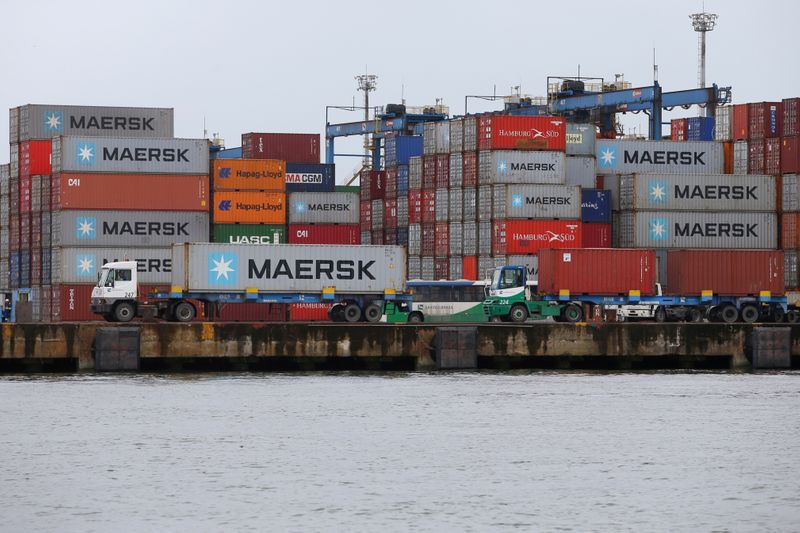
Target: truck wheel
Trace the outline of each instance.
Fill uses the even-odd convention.
[[[356,303],[350,303],[345,306],[343,314],[345,321],[352,323],[359,322],[361,319],[362,314],[361,309]]]
[[[771,317],[774,322],[779,323],[783,323],[786,318],[786,314],[781,306],[773,306],[772,313]]]
[[[703,314],[701,310],[696,308],[693,308],[688,311],[687,316],[688,322],[697,323],[702,322],[703,318]]]
[[[654,314],[654,318],[656,322],[661,323],[665,322],[667,318],[666,311],[664,307],[663,306],[659,306],[656,310]]]
[[[329,309],[328,314],[329,319],[334,322],[339,322],[343,321],[342,313],[344,309],[344,306],[340,304],[335,304]]]
[[[759,317],[759,310],[756,306],[752,305],[746,305],[741,308],[740,314],[742,321],[746,323],[753,323],[757,321]]]
[[[529,314],[527,308],[522,304],[517,304],[512,307],[510,312],[509,317],[512,322],[519,323],[524,323],[527,319]]]
[[[569,304],[562,310],[561,317],[564,322],[573,323],[580,322],[583,318],[583,310],[577,305],[573,304]]]
[[[410,323],[423,323],[424,321],[424,317],[422,313],[418,311],[415,311],[409,314],[408,321]]]
[[[723,307],[723,308],[719,310],[719,316],[721,320],[725,323],[734,323],[738,319],[739,313],[737,308],[733,305],[728,304]]]
[[[794,324],[800,323],[800,311],[795,310],[793,309],[794,310],[789,310],[787,317],[788,322]]]
[[[364,312],[364,316],[366,321],[370,323],[375,323],[379,321],[383,313],[382,305],[374,303],[370,303],[366,308]]]
[[[174,317],[177,322],[189,322],[193,320],[196,314],[195,307],[191,303],[183,301],[177,304],[174,308]]]
[[[135,312],[134,306],[130,303],[126,302],[121,302],[115,307],[114,312],[114,317],[115,321],[124,323],[129,322],[133,319]]]

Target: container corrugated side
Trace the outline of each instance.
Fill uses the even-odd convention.
[[[231,245],[207,243],[173,245],[173,256],[185,256],[186,273],[176,270],[171,283],[186,290],[205,291],[227,291],[254,288],[262,292],[304,292],[321,293],[324,287],[334,286],[337,293],[382,294],[387,288],[405,292],[406,270],[406,248],[395,246],[286,245]]]
[[[668,271],[668,287],[671,294],[696,295],[707,289],[717,294],[737,296],[742,295],[759,295],[760,291],[770,291],[776,295],[782,294],[784,287],[784,256],[781,250],[672,250],[667,253]]]
[[[620,218],[620,247],[688,248],[775,249],[778,242],[778,221],[775,213],[753,212],[709,212],[687,211],[622,211]]]
[[[211,165],[211,172],[214,190],[258,190],[285,191],[286,165],[284,161],[267,159],[214,159]]]
[[[249,223],[282,224],[286,219],[286,194],[281,192],[230,192],[224,191],[215,193],[213,219],[214,223]]]
[[[497,185],[493,186],[492,214],[493,218],[526,219],[579,219],[581,215],[581,190],[579,186],[559,185]]]
[[[501,149],[524,150],[553,150],[563,152],[566,148],[566,121],[560,117],[537,116],[483,115],[478,118],[478,148],[482,150]]]
[[[784,174],[781,179],[782,185],[782,210],[785,212],[795,212],[800,211],[800,185],[796,174]]]
[[[594,156],[595,152],[596,136],[596,127],[591,124],[566,123],[566,155]]]
[[[526,151],[494,150],[492,151],[480,151],[478,157],[478,184],[483,185],[533,183],[548,184],[565,184],[566,158],[564,152],[544,151]]]
[[[137,261],[139,282],[149,284],[170,283],[172,276],[172,251],[170,247],[127,248],[81,247],[53,247],[51,253],[52,283],[96,283],[99,270],[105,263],[126,260]]]
[[[45,139],[63,135],[70,136],[143,138],[168,138],[174,136],[174,110],[170,108],[106,107],[98,106],[84,106],[29,104],[18,108],[18,140]]]
[[[656,174],[636,174],[620,176],[620,210],[642,210],[721,211],[774,211],[776,207],[776,182],[774,176],[762,175],[752,175],[740,176],[721,174],[706,175]]]
[[[748,141],[744,140],[740,140],[735,142],[734,141],[733,154],[733,174],[738,175],[744,175],[748,173],[749,163],[748,164],[749,154],[749,150]]]
[[[70,172],[93,173],[97,172],[120,173],[196,174],[209,174],[209,141],[204,139],[153,139],[88,137],[55,137],[52,143],[52,173]]]
[[[288,194],[288,222],[292,224],[300,223],[343,224],[359,224],[359,196],[353,193],[317,192],[296,192]]]
[[[459,152],[455,153],[451,153],[449,163],[449,187],[454,188],[458,187],[459,189],[463,184],[464,179],[463,176],[463,157],[462,153]]]
[[[722,174],[724,170],[724,157],[722,144],[713,142],[695,141],[680,142],[676,141],[626,140],[610,140],[604,139],[597,141],[596,153],[598,174],[663,173],[696,174]]]
[[[611,223],[612,204],[611,191],[605,189],[585,188],[581,190],[581,218],[583,222],[607,223]]]
[[[450,120],[449,138],[449,151],[454,154],[462,152],[464,149],[464,118],[459,118]]]
[[[87,246],[140,247],[169,246],[176,242],[205,242],[209,236],[209,214],[196,212],[140,211],[56,211],[52,213],[51,225],[48,229],[52,239],[51,246]]]
[[[282,225],[254,224],[215,224],[213,228],[213,242],[234,244],[238,243],[255,244],[286,244],[286,226]]]
[[[448,221],[459,222],[463,220],[464,200],[463,189],[459,188],[449,188],[448,211]]]
[[[492,225],[492,255],[497,256],[512,254],[520,254],[537,253],[540,249],[549,248],[573,248],[582,246],[582,223],[577,220],[493,220]]]
[[[628,249],[585,249],[574,248],[558,250],[543,249],[538,252],[539,269],[538,288],[540,293],[557,295],[563,290],[568,290],[572,294],[624,295],[634,290],[643,295],[650,295],[654,293],[657,272],[655,254],[654,250]]]

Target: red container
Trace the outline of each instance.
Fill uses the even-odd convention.
[[[328,315],[329,309],[334,305],[329,303],[294,303],[289,305],[289,321],[298,321],[302,322],[317,321],[331,321]]]
[[[566,133],[565,120],[559,117],[535,116],[485,115],[478,118],[478,150],[502,149],[547,150],[565,151],[565,141]]]
[[[316,164],[320,163],[320,134],[279,133],[247,133],[242,135],[242,153],[244,159],[275,159],[293,163],[311,163]]]
[[[398,224],[397,215],[397,200],[395,199],[388,200],[384,200],[384,229],[393,229],[397,228]]]
[[[532,254],[547,248],[573,248],[582,247],[582,222],[574,220],[493,220],[492,251],[493,256],[516,254]]]
[[[384,231],[380,229],[378,230],[371,230],[371,245],[384,245]]]
[[[667,271],[669,292],[673,294],[688,295],[699,295],[706,289],[720,295],[740,296],[747,295],[759,296],[760,291],[770,291],[776,296],[784,293],[784,253],[779,250],[669,250],[667,254]]]
[[[410,190],[408,194],[408,208],[409,224],[416,224],[422,222],[422,191],[418,190]]]
[[[477,256],[462,256],[462,278],[469,280],[478,280],[478,260]]]
[[[769,138],[765,140],[765,162],[764,166],[765,170],[764,174],[773,175],[781,175],[781,140],[778,136],[773,138]]]
[[[463,187],[473,187],[477,185],[477,171],[478,161],[477,152],[463,152]]]
[[[733,174],[733,161],[734,145],[732,141],[722,142],[723,148],[723,155],[724,159],[723,168],[723,174]]]
[[[26,213],[30,212],[31,208],[32,177],[29,175],[27,176],[21,176],[19,180],[19,211],[22,213]]]
[[[431,257],[435,255],[436,239],[436,224],[430,223],[423,223],[421,226],[421,256]]]
[[[798,234],[798,230],[800,227],[800,213],[796,213],[783,213],[781,216],[781,248],[785,250],[792,250],[800,248],[800,234]]]
[[[69,174],[53,175],[51,203],[52,209],[156,210],[177,211],[209,211],[209,175],[106,174]]]
[[[612,245],[612,227],[610,223],[584,223],[582,227],[582,244],[584,248],[610,248]]]
[[[385,199],[397,199],[397,169],[396,165],[391,167],[387,167],[385,171]]]
[[[360,201],[360,225],[361,231],[372,231],[372,205],[371,201]]]
[[[386,183],[385,185],[386,175],[385,171],[369,171],[368,180],[369,178],[369,186],[370,198],[373,200],[378,199],[382,199],[385,197]]]
[[[449,279],[450,275],[450,269],[449,271],[450,261],[449,257],[436,257],[434,260],[434,279],[439,280],[445,280]]]
[[[396,228],[384,228],[384,238],[383,245],[398,245],[398,236]]]
[[[759,140],[752,140],[748,142],[748,174],[765,174],[765,143],[763,139]]]
[[[733,140],[747,140],[749,137],[749,108],[748,104],[738,104],[733,106]]]
[[[783,113],[782,126],[782,136],[787,136],[800,135],[800,98],[791,98],[782,100],[782,109]]]
[[[282,322],[287,320],[288,308],[288,304],[264,303],[227,303],[222,305],[221,304],[219,316],[215,321],[224,322]]]
[[[431,155],[423,156],[423,166],[422,185],[422,189],[431,189],[436,187],[437,156]]]
[[[447,188],[449,185],[449,154],[436,155],[436,165],[435,188]]]
[[[435,225],[435,232],[434,255],[437,256],[449,256],[449,222],[437,222]]]
[[[51,140],[32,140],[21,142],[19,148],[19,170],[20,176],[42,175],[51,173]]]
[[[436,190],[423,190],[421,198],[422,203],[421,222],[435,222],[436,218]]]
[[[288,244],[338,244],[349,245],[360,244],[360,225],[352,224],[290,224],[288,227],[287,240]]]
[[[749,104],[749,140],[779,137],[782,130],[781,124],[783,119],[783,113],[781,107],[781,102],[762,102]]]
[[[30,246],[34,248],[40,248],[41,246],[42,229],[41,224],[42,218],[41,213],[37,212],[38,213],[31,213],[30,217]],[[44,229],[49,232],[52,230],[48,227]]]
[[[639,290],[641,295],[654,295],[657,271],[655,250],[649,249],[581,249],[571,248],[562,250],[544,249],[538,253],[538,290],[542,293],[556,295],[562,290],[568,290],[573,294],[625,295],[634,290]]]
[[[682,118],[680,119],[675,119],[671,120],[671,140],[676,141],[686,141],[687,123],[688,122],[686,118]]]
[[[800,136],[789,136],[781,139],[781,173],[796,173],[800,172]]]

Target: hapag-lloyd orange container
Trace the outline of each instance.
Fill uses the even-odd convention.
[[[281,160],[269,159],[218,159],[213,161],[212,167],[213,191],[229,190],[285,191],[285,162]]]
[[[214,193],[214,223],[249,223],[284,224],[286,219],[286,195],[282,192],[264,192],[260,191],[240,192],[227,192],[223,191]]]

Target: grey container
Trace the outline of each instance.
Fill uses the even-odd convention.
[[[435,261],[434,257],[421,257],[421,274],[420,278],[424,280],[435,280]]]
[[[19,107],[15,108],[11,108],[9,111],[9,140],[10,144],[15,144],[19,142]]]
[[[486,185],[477,187],[477,203],[476,201],[477,209],[477,221],[487,221],[493,219],[493,187],[489,185]]]
[[[566,123],[566,155],[573,155],[594,156],[595,152],[596,138],[596,129],[594,125],[589,124]]]
[[[416,256],[410,255],[408,258],[408,279],[413,280],[422,279],[421,268],[421,256]]]
[[[360,234],[360,243],[363,245],[368,245],[372,244],[372,238],[371,231],[361,231]]]
[[[776,249],[778,241],[778,221],[775,213],[755,212],[652,211],[622,211],[620,217],[620,247],[669,248],[683,248]]]
[[[800,211],[800,193],[798,181],[796,174],[786,174],[782,176],[782,210],[785,212],[796,212]]]
[[[786,289],[797,289],[800,285],[800,281],[798,278],[798,254],[796,250],[784,250],[784,284]]]
[[[577,186],[563,185],[534,185],[496,185],[493,189],[493,218],[498,219],[577,219],[581,218],[581,188]]]
[[[478,136],[477,116],[467,116],[463,118],[463,151],[473,151],[477,150]]]
[[[526,266],[528,281],[538,283],[538,256],[534,254],[529,255],[511,255],[507,256],[507,265]]]
[[[10,223],[10,196],[7,194],[0,194],[0,228],[8,228]],[[7,240],[6,242],[6,246],[0,247],[0,253],[8,253]]]
[[[620,211],[620,175],[606,175],[602,177],[603,183],[603,189],[610,191],[611,197],[612,211]]]
[[[432,155],[436,154],[436,122],[425,122],[423,125],[423,155]]]
[[[409,255],[416,256],[421,255],[422,251],[422,231],[421,224],[409,224],[408,229],[409,236],[408,251]]]
[[[41,226],[42,230],[41,245],[42,249],[48,249],[52,244],[52,240],[54,231],[52,224],[53,212],[47,211],[41,212]]]
[[[187,174],[200,175],[209,173],[209,141],[202,139],[157,139],[86,137],[55,137],[52,146],[52,173],[67,172],[94,173],[102,172],[113,173],[142,173]]]
[[[41,212],[42,204],[41,206],[42,188],[42,180],[43,176],[39,175],[33,175],[31,179],[30,208],[31,212]],[[51,176],[44,176],[45,179],[49,180]]]
[[[501,150],[490,151],[484,150],[479,153],[478,168],[478,185],[534,183],[561,184],[565,183],[566,164],[564,152],[546,151],[523,151]]]
[[[568,185],[576,185],[585,188],[595,188],[596,182],[596,162],[594,156],[567,156],[565,165],[566,171],[565,183]]]
[[[104,263],[128,260],[138,261],[138,282],[145,284],[167,284],[171,282],[173,274],[172,249],[168,247],[146,248],[137,248],[125,247],[121,248],[83,247],[53,247],[51,254],[51,284],[67,283],[89,283],[93,284],[97,282],[97,274]]]
[[[453,222],[459,222],[463,220],[463,201],[464,203],[463,189],[459,188],[451,188],[449,191],[449,202],[448,200],[449,208],[448,221]]]
[[[307,223],[334,224],[355,224],[359,223],[360,198],[358,193],[342,192],[294,192],[289,194],[288,205],[289,209],[288,218],[290,224]]]
[[[0,166],[0,195],[9,195],[10,173],[10,164],[4,164]]]
[[[724,172],[724,164],[723,147],[721,143],[698,141],[681,142],[677,141],[627,140],[615,140],[601,139],[596,142],[597,174],[666,173],[695,174],[720,174]]]
[[[451,256],[463,254],[463,223],[459,222],[451,222],[448,229],[449,233],[449,252]]]
[[[11,179],[19,179],[19,144],[10,144],[9,167],[9,175]]]
[[[723,211],[776,211],[776,182],[774,176],[760,175],[736,176],[723,174],[705,175],[660,174],[636,174],[620,176],[619,203],[621,210],[640,210]]]
[[[478,254],[478,226],[477,222],[472,221],[463,223],[463,230],[462,251],[463,255],[470,256]]]
[[[372,201],[371,216],[372,226],[372,230],[379,230],[383,229],[384,225],[384,201],[379,199]]]
[[[479,279],[491,279],[493,270],[498,267],[508,265],[506,256],[482,256],[484,255],[478,257],[478,273]]]
[[[450,153],[450,121],[441,121],[435,123],[436,149],[435,153],[440,154],[446,154]]]
[[[449,261],[449,280],[458,280],[463,279],[463,262],[461,256],[450,256]]]
[[[716,108],[714,135],[715,135],[714,139],[717,141],[728,141],[732,140],[732,128],[733,106],[723,106]]]
[[[54,211],[50,222],[51,246],[80,246],[95,247],[99,246],[120,247],[164,247],[183,242],[206,242],[209,238],[209,214],[204,212],[164,211]]]
[[[172,285],[191,291],[242,292],[249,288],[268,293],[293,292],[321,293],[325,287],[335,287],[336,293],[365,294],[383,294],[387,288],[404,293],[406,277],[406,247],[396,246],[329,245],[265,245],[198,243],[175,244],[171,249],[174,263]]]
[[[449,133],[449,151],[454,154],[460,154],[464,149],[464,119],[462,118],[450,120]],[[451,159],[451,167],[452,165],[452,157]]]
[[[19,107],[19,142],[34,139],[48,139],[58,136],[106,137],[127,138],[168,138],[174,136],[174,110],[170,108],[104,107],[90,106],[75,106],[31,104]]]
[[[477,221],[477,189],[474,187],[463,188],[463,208],[462,219],[465,221]]]
[[[733,174],[738,175],[744,175],[748,173],[749,161],[749,146],[748,141],[740,140],[742,141],[735,141],[733,148]]]
[[[449,184],[450,188],[460,188],[463,184],[463,156],[461,152],[450,153],[449,164]]]
[[[436,222],[447,222],[449,215],[449,189],[441,188],[435,190],[435,218]]]
[[[478,222],[478,242],[477,251],[479,255],[491,255],[492,251],[492,223],[487,221],[487,222],[480,221],[482,222]]]
[[[397,223],[398,227],[404,227],[408,226],[409,222],[408,197],[405,195],[397,198]]]
[[[409,189],[414,190],[420,189],[422,185],[423,168],[422,157],[420,156],[414,156],[409,158]]]

